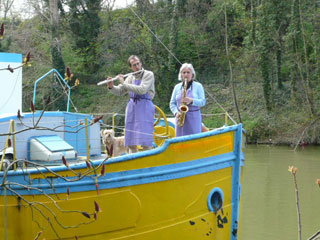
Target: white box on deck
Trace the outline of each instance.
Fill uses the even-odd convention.
[[[62,164],[62,156],[64,156],[66,160],[75,160],[77,157],[77,153],[72,146],[65,141],[57,135],[53,135],[51,136],[39,136],[31,138],[29,144],[29,160],[38,162],[42,164]]]

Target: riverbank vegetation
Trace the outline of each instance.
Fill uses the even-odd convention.
[[[120,98],[110,95],[105,86],[99,86],[95,84],[109,76],[130,72],[126,62],[129,55],[134,54],[141,56],[144,67],[153,71],[156,78],[156,96],[154,102],[170,116],[168,105],[173,87],[176,83],[180,63],[191,62],[195,67],[198,79],[206,88],[207,105],[201,112],[213,115],[203,117],[207,127],[218,127],[224,124],[224,114],[226,110],[234,120],[243,123],[247,133],[249,143],[295,144],[303,141],[310,144],[320,144],[319,98],[320,94],[320,3],[316,1],[295,0],[271,1],[241,0],[236,1],[224,0],[150,0],[136,0],[134,5],[119,9],[113,8],[115,0],[67,0],[33,1],[28,1],[35,13],[32,18],[22,19],[17,16],[2,13],[0,23],[5,23],[6,33],[0,43],[0,52],[32,52],[32,68],[25,69],[23,74],[24,96],[25,103],[23,111],[27,112],[32,94],[34,81],[52,68],[57,68],[63,75],[67,65],[71,68],[76,78],[80,79],[81,85],[72,92],[72,99],[78,111],[92,113],[124,113],[127,97]],[[110,115],[106,115],[104,121],[110,121]]]

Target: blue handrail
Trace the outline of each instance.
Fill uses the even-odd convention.
[[[40,81],[53,72],[57,74],[60,79],[61,80],[63,81],[66,86],[67,86],[69,90],[68,91],[68,99],[67,108],[67,112],[69,112],[70,101],[71,89],[70,87],[61,75],[56,69],[51,69],[51,70],[35,81],[34,90],[33,98],[33,102],[35,105],[36,95],[37,85],[39,81]]]

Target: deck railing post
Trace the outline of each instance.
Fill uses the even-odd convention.
[[[225,126],[228,126],[228,113],[226,111],[225,116]]]
[[[87,157],[88,162],[90,159],[89,143],[89,139],[88,126],[88,120],[89,119],[85,118],[86,133],[86,143]]]
[[[11,120],[9,125],[9,129],[8,134],[6,138],[5,144],[4,148],[2,152],[2,155],[0,163],[0,171],[2,170],[4,158],[5,158],[6,151],[8,147],[8,142],[12,129],[12,121],[14,120]]]
[[[112,122],[112,128],[114,131],[115,127],[115,114],[113,111]]]
[[[14,120],[11,120],[12,128],[13,137],[12,135],[13,145],[13,161],[16,161],[17,160],[16,153],[16,140],[14,132],[15,134],[15,124]],[[17,163],[15,163],[14,166],[14,171],[16,171],[17,167]]]

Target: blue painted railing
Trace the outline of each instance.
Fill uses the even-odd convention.
[[[67,82],[64,79],[59,72],[55,69],[51,69],[51,70],[38,79],[36,80],[34,88],[33,102],[35,105],[36,96],[37,84],[46,77],[50,74],[52,73],[56,73],[57,75],[63,83],[67,86],[68,90],[68,99],[67,108],[67,112],[69,112],[70,101],[71,89]]]

